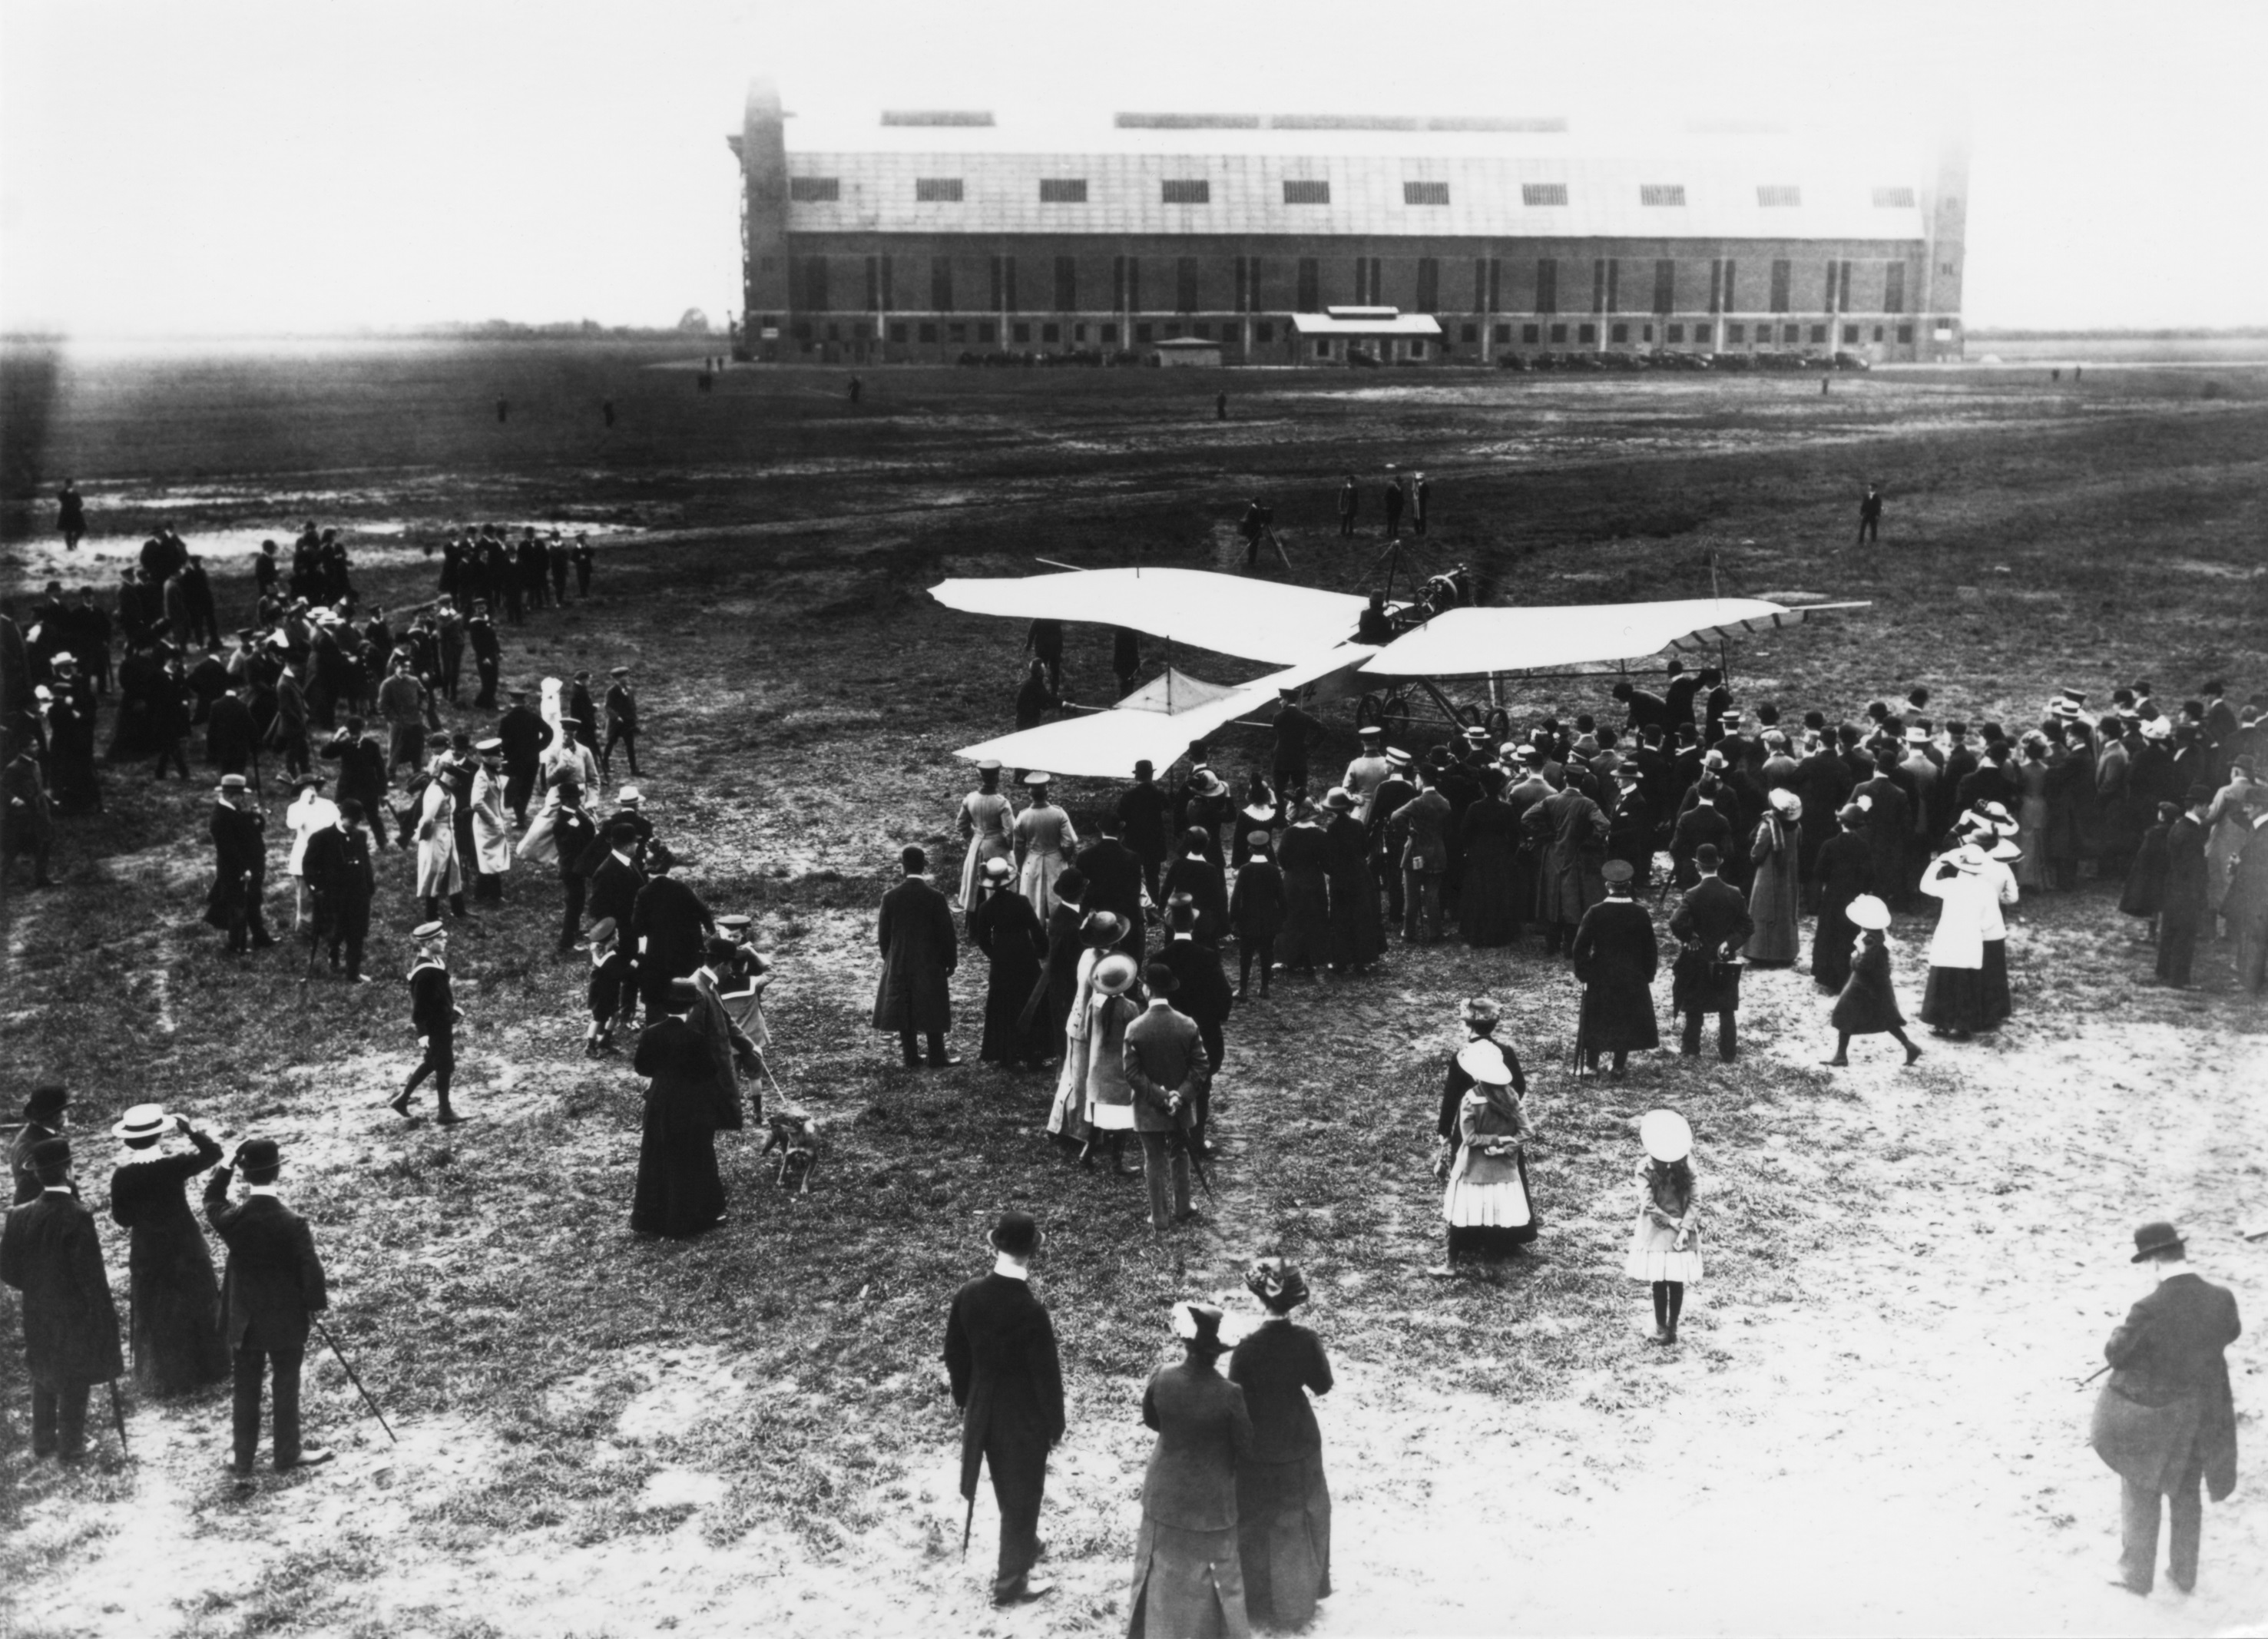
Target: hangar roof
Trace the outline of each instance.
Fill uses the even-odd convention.
[[[1920,240],[1928,176],[1909,142],[1785,131],[1596,129],[1555,119],[1353,121],[1250,116],[1095,116],[1079,121],[972,122],[976,116],[891,116],[892,124],[786,121],[792,232],[1493,236]]]

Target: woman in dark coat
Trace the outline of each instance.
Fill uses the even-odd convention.
[[[156,1104],[132,1107],[113,1129],[132,1153],[113,1173],[110,1187],[110,1214],[131,1236],[129,1257],[131,1330],[136,1381],[143,1392],[159,1398],[188,1393],[231,1376],[231,1356],[221,1327],[218,1283],[203,1234],[184,1195],[188,1181],[221,1163],[222,1147],[179,1115],[168,1118]],[[160,1156],[156,1146],[169,1127],[195,1145],[190,1153]]]
[[[1384,955],[1386,940],[1377,886],[1371,873],[1367,830],[1354,815],[1352,797],[1342,788],[1334,788],[1326,797],[1325,808],[1332,816],[1325,828],[1332,959],[1335,968],[1366,971]]]
[[[1181,853],[1168,864],[1161,882],[1162,900],[1168,903],[1177,895],[1188,894],[1197,913],[1193,936],[1201,943],[1216,948],[1226,936],[1228,922],[1228,903],[1223,872],[1218,859],[1205,851],[1206,833],[1200,827],[1190,827],[1184,834]]]
[[[1241,1000],[1248,988],[1256,959],[1259,969],[1262,996],[1268,996],[1277,941],[1285,918],[1285,880],[1273,857],[1270,834],[1256,828],[1245,835],[1248,862],[1239,870],[1229,908],[1229,922],[1238,943],[1240,972],[1237,996]]]
[[[1873,877],[1872,849],[1863,830],[1865,811],[1854,803],[1843,808],[1838,815],[1839,831],[1821,846],[1813,867],[1818,911],[1809,968],[1821,987],[1839,993],[1849,978],[1858,930],[1848,921],[1847,908],[1855,899],[1869,892]]]
[[[2167,837],[2180,812],[2176,804],[2167,802],[2157,805],[2157,822],[2142,834],[2123,887],[2119,908],[2126,915],[2145,918],[2147,923],[2146,937],[2155,941],[2158,917],[2164,907],[2169,857]]]
[[[1059,1048],[1076,996],[1079,965],[1085,948],[1081,930],[1084,915],[1081,905],[1087,884],[1075,866],[1065,868],[1054,883],[1055,904],[1046,919],[1043,969],[1029,1003],[1037,1023],[1044,1023],[1048,1039],[1047,1059],[1053,1060]]]
[[[1329,941],[1328,870],[1331,850],[1324,831],[1310,814],[1289,827],[1278,850],[1284,886],[1284,924],[1278,939],[1278,958],[1285,970],[1312,974],[1317,966],[1329,962]]]
[[[1185,1345],[1183,1362],[1155,1371],[1144,1393],[1143,1421],[1159,1434],[1146,1469],[1130,1599],[1129,1639],[1249,1639],[1238,1530],[1237,1470],[1255,1452],[1255,1433],[1243,1390],[1219,1374],[1220,1311],[1205,1304],[1184,1303],[1174,1306],[1174,1331]]]
[[[1492,948],[1513,944],[1521,931],[1518,866],[1521,837],[1519,812],[1492,795],[1474,801],[1465,811],[1460,834],[1464,867],[1457,915],[1462,938],[1470,948]]]
[[[1884,936],[1892,918],[1886,906],[1873,895],[1860,895],[1847,907],[1848,921],[1859,930],[1861,942],[1844,988],[1832,1010],[1830,1021],[1839,1034],[1834,1056],[1824,1062],[1830,1068],[1848,1067],[1847,1050],[1852,1036],[1888,1033],[1904,1049],[1908,1066],[1921,1057],[1921,1050],[1904,1033],[1905,1019],[1898,1006],[1891,976],[1891,963]]]
[[[1256,768],[1248,775],[1245,804],[1235,821],[1229,863],[1241,871],[1251,855],[1250,835],[1256,831],[1270,837],[1283,819],[1277,796]]]
[[[983,900],[967,916],[970,942],[986,956],[990,966],[979,1056],[984,1062],[1017,1065],[1045,1065],[1052,1060],[1058,1036],[1049,1031],[1046,1018],[1028,1005],[1040,981],[1049,939],[1029,902],[1016,889],[1016,871],[1009,859],[994,857],[983,865]]]
[[[1612,1054],[1612,1076],[1622,1077],[1628,1052],[1659,1047],[1658,1025],[1650,987],[1658,967],[1659,949],[1649,914],[1629,898],[1631,870],[1625,861],[1609,861],[1602,872],[1608,897],[1586,913],[1571,949],[1574,974],[1583,986],[1578,1035],[1587,1068],[1595,1069],[1600,1053]]]
[[[715,1155],[714,1137],[718,1113],[714,1064],[706,1039],[686,1019],[697,997],[693,980],[672,980],[664,1018],[642,1032],[632,1064],[637,1073],[651,1078],[644,1102],[644,1127],[630,1226],[634,1231],[684,1239],[697,1236],[723,1220],[725,1199]]]
[[[1334,1382],[1327,1355],[1314,1332],[1290,1321],[1291,1312],[1308,1298],[1308,1289],[1300,1270],[1281,1258],[1259,1259],[1247,1275],[1247,1285],[1268,1311],[1268,1319],[1240,1342],[1231,1356],[1227,1377],[1243,1389],[1254,1433],[1252,1453],[1236,1470],[1239,1547],[1249,1618],[1294,1628],[1313,1619],[1317,1600],[1329,1594],[1330,1501],[1322,1463],[1320,1431],[1308,1394],[1329,1394]]]

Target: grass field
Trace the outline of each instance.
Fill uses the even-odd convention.
[[[101,531],[286,529],[310,513],[390,545],[360,582],[390,607],[431,595],[413,545],[458,519],[556,518],[612,531],[592,599],[510,634],[508,676],[640,665],[649,809],[711,907],[760,915],[782,1079],[830,1128],[831,1153],[807,1198],[771,1191],[746,1139],[724,1143],[733,1223],[691,1246],[642,1244],[625,1227],[641,1088],[624,1066],[579,1059],[581,966],[549,956],[556,881],[524,870],[452,955],[468,1022],[459,1129],[404,1128],[382,1106],[414,1059],[400,986],[304,988],[290,950],[231,966],[202,922],[206,792],[111,769],[107,814],[69,831],[56,893],[9,898],[0,1045],[9,1086],[66,1078],[96,1194],[116,1110],[147,1099],[281,1139],[335,1282],[334,1327],[403,1437],[389,1448],[333,1363],[312,1367],[308,1416],[342,1461],[239,1501],[222,1482],[226,1396],[131,1412],[136,1460],[70,1478],[26,1466],[19,1370],[6,1364],[0,1592],[20,1634],[1094,1633],[1119,1628],[1146,1440],[1138,1401],[1176,1297],[1227,1290],[1263,1247],[1304,1261],[1343,1385],[1322,1409],[1339,1524],[1329,1632],[1689,1628],[2203,1632],[2268,1614],[2268,1510],[2245,1497],[2208,1516],[2206,1585],[2187,1606],[2124,1605],[2099,1585],[2115,1541],[2115,1486],[2082,1444],[2086,1401],[2069,1393],[2132,1294],[2122,1249],[2131,1224],[2164,1210],[2191,1225],[2200,1260],[2251,1299],[2268,1084],[2260,1021],[2209,951],[2198,994],[2156,992],[2106,885],[2025,907],[2013,935],[2020,1017],[1997,1042],[1825,1073],[1824,1006],[1800,972],[1756,977],[1737,1069],[1656,1056],[1621,1087],[1568,1077],[1573,984],[1539,949],[1395,951],[1376,979],[1283,985],[1232,1022],[1208,1224],[1153,1243],[1134,1186],[1068,1170],[1039,1133],[1049,1088],[982,1067],[914,1076],[869,1028],[873,908],[905,842],[939,844],[966,783],[949,753],[1005,726],[1021,633],[938,607],[923,591],[943,575],[1027,573],[1034,559],[1212,566],[1247,496],[1270,500],[1301,580],[1357,586],[1383,543],[1334,540],[1336,479],[1395,461],[1433,478],[1437,557],[1470,560],[1506,601],[1548,604],[1702,594],[1712,555],[1730,591],[1808,590],[1872,607],[1744,643],[1733,657],[1741,698],[1847,717],[1924,680],[1946,715],[2022,720],[2056,690],[2151,676],[2176,700],[2210,673],[2268,687],[2268,377],[2255,370],[2107,372],[2073,386],[1980,370],[1816,379],[881,370],[854,409],[839,371],[741,370],[703,397],[666,348],[512,345],[90,360],[7,354],[4,574],[15,590],[49,574],[47,493],[74,474]],[[939,1342],[949,1290],[984,1266],[982,1229],[1004,1204],[1038,1210],[1072,1406],[1043,1524],[1064,1593],[1007,1619],[983,1606],[990,1499],[963,1569]],[[1542,1241],[1499,1282],[1440,1283],[1429,1132],[1461,996],[1494,993],[1533,1078]],[[1621,1279],[1637,1113],[1666,1101],[1693,1116],[1712,1201],[1712,1262],[1675,1356],[1645,1346],[1642,1289]],[[375,972],[399,974],[416,915],[399,856],[382,855]],[[1568,680],[1521,691],[1518,714],[1605,709],[1604,691]],[[1857,493],[1878,478],[1891,499],[1881,549],[1849,548]],[[1107,636],[1077,632],[1073,689],[1107,687]],[[2232,1356],[2251,1430],[2265,1354],[2249,1338]],[[1900,919],[1898,975],[1918,996],[1926,926]],[[1626,1576],[1634,1533],[1659,1536],[1657,1587]],[[981,959],[955,983],[972,1061]],[[1232,681],[1256,667],[1176,652],[1197,675]]]

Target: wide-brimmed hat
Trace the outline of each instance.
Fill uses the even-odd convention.
[[[1324,806],[1338,812],[1351,812],[1355,805],[1352,797],[1343,788],[1333,788],[1328,792],[1323,800]]]
[[[1377,724],[1358,725],[1357,732],[1359,738],[1369,739],[1382,737],[1385,731],[1382,725]]]
[[[586,934],[585,942],[586,945],[593,946],[617,937],[618,927],[615,918],[610,916],[600,919],[591,926]]]
[[[1904,739],[1907,744],[1914,746],[1926,746],[1929,743],[1931,737],[1927,730],[1917,724],[1908,726],[1904,732]]]
[[[2022,858],[2024,850],[2014,840],[1999,837],[1986,852],[1991,859],[2006,864],[2012,864]]]
[[[1512,1081],[1510,1069],[1504,1060],[1500,1050],[1487,1043],[1476,1042],[1459,1051],[1455,1064],[1477,1084],[1491,1086],[1510,1085]]]
[[[1119,952],[1105,958],[1096,966],[1092,979],[1095,989],[1104,994],[1113,996],[1122,995],[1132,988],[1138,975],[1135,961],[1130,956]]]
[[[1010,861],[1003,856],[986,861],[983,868],[983,876],[986,884],[992,886],[1005,886],[1012,880],[1015,875],[1014,869]]]
[[[1218,775],[1209,768],[1200,768],[1193,773],[1191,779],[1192,789],[1199,795],[1209,797],[1220,796],[1227,793],[1228,786]]]
[[[1003,766],[998,760],[988,758],[980,760],[975,765],[976,770],[980,773],[998,773]]]
[[[1308,1287],[1299,1268],[1282,1257],[1270,1256],[1256,1259],[1246,1275],[1246,1287],[1272,1312],[1282,1313],[1308,1300]]]
[[[1799,817],[1803,810],[1800,797],[1792,790],[1781,788],[1775,789],[1769,793],[1768,799],[1773,809],[1784,816],[1792,819]]]
[[[1964,843],[1943,856],[1943,862],[1967,874],[1974,874],[1981,871],[1988,857],[1984,850],[1974,843]]]
[[[734,913],[715,916],[716,927],[732,933],[746,932],[753,924],[754,917],[748,914]]]
[[[1276,812],[1273,808],[1256,803],[1246,805],[1241,813],[1244,819],[1264,825],[1272,822],[1276,816]]]
[[[1210,1305],[1196,1302],[1183,1302],[1175,1305],[1173,1312],[1174,1334],[1194,1350],[1216,1356],[1226,1351],[1227,1346],[1219,1337],[1224,1312]]]
[[[1862,894],[1855,897],[1845,908],[1845,915],[1854,926],[1862,930],[1884,930],[1891,926],[1891,914],[1884,901],[1873,894]]]
[[[1675,1111],[1659,1107],[1647,1113],[1638,1123],[1641,1145],[1651,1158],[1665,1163],[1673,1163],[1688,1158],[1692,1150],[1692,1134],[1687,1120]]]
[[[1485,996],[1474,996],[1464,1001],[1461,1008],[1461,1016],[1467,1024],[1485,1024],[1492,1025],[1498,1022],[1501,1015],[1498,1004],[1491,998]]]
[[[160,1104],[144,1103],[129,1107],[112,1129],[114,1136],[128,1141],[154,1138],[163,1134],[172,1120]]]
[[[1999,836],[2014,836],[2020,829],[2019,823],[2003,805],[1996,801],[1988,800],[1978,804],[1970,812],[1970,816],[1984,828],[1988,828]]]
[[[1082,942],[1090,948],[1103,949],[1116,944],[1123,933],[1124,924],[1116,914],[1105,910],[1097,910],[1086,915],[1080,928]]]
[[[2129,1261],[2139,1264],[2163,1251],[2185,1252],[2185,1242],[2177,1228],[2169,1222],[2157,1221],[2143,1224],[2134,1231],[2135,1253]]]

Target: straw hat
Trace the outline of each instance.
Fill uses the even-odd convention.
[[[1641,1143],[1649,1158],[1664,1163],[1673,1163],[1688,1158],[1692,1150],[1692,1134],[1686,1119],[1675,1111],[1659,1108],[1649,1112],[1640,1120],[1639,1131]]]
[[[1114,996],[1123,995],[1133,987],[1138,972],[1133,958],[1123,953],[1116,953],[1101,960],[1094,972],[1094,983],[1097,989],[1106,995]]]
[[[172,1119],[160,1105],[152,1102],[130,1106],[112,1129],[114,1136],[129,1142],[157,1137],[166,1130]]]
[[[1769,794],[1769,800],[1773,809],[1784,817],[1792,820],[1800,817],[1802,810],[1802,803],[1797,794],[1784,788],[1772,790]]]
[[[1476,1042],[1461,1050],[1456,1058],[1457,1066],[1477,1084],[1491,1086],[1510,1085],[1512,1081],[1510,1068],[1505,1063],[1500,1050],[1487,1043]]]
[[[1885,930],[1890,928],[1892,918],[1887,905],[1879,898],[1871,894],[1862,894],[1854,898],[1845,908],[1845,916],[1854,926],[1862,930]]]

